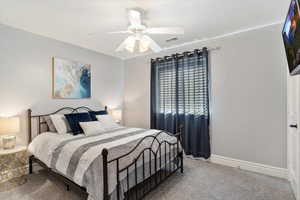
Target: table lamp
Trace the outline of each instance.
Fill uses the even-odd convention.
[[[2,145],[3,149],[12,149],[15,147],[16,143],[16,136],[12,134],[14,134],[18,133],[20,128],[20,122],[18,117],[9,117],[5,118],[0,118],[0,133],[2,140]]]
[[[112,115],[113,119],[117,122],[115,123],[121,123],[122,117],[122,110],[120,109],[114,109],[116,110],[112,110]]]

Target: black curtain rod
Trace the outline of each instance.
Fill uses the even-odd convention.
[[[178,58],[186,56],[190,56],[195,54],[197,53],[201,53],[207,51],[208,51],[207,47],[205,47],[201,49],[194,49],[194,51],[186,51],[182,53],[179,53],[173,54],[170,56],[159,57],[154,59],[151,59],[151,62],[154,62],[159,61],[157,62],[171,60],[173,58]]]

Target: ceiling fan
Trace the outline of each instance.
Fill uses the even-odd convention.
[[[110,32],[110,34],[130,34],[119,46],[116,50],[117,52],[125,50],[128,50],[129,52],[133,52],[137,49],[138,49],[140,53],[148,51],[150,49],[155,52],[158,52],[162,50],[160,46],[148,35],[153,34],[163,34],[176,35],[180,35],[184,34],[184,29],[180,27],[170,27],[152,28],[148,28],[146,25],[142,24],[142,19],[141,12],[140,12],[136,10],[129,10],[128,15],[129,20],[130,24],[126,31],[122,31]]]

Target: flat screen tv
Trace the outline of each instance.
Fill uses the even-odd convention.
[[[293,75],[300,74],[300,28],[299,7],[299,0],[292,0],[289,9],[288,14],[285,21],[282,33],[288,63],[289,69],[290,74]]]

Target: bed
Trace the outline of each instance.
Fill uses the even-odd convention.
[[[82,107],[74,108],[66,107],[49,114],[37,115],[32,115],[32,111],[28,110],[29,151],[31,155],[29,159],[29,174],[33,173],[33,163],[36,162],[46,169],[50,173],[65,182],[68,189],[72,188],[77,189],[87,194],[89,200],[120,200],[127,199],[134,200],[143,199],[148,193],[156,188],[166,179],[179,170],[183,173],[183,151],[180,143],[181,139],[180,131],[176,134],[172,134],[163,131],[151,129],[130,128],[120,126],[110,130],[93,135],[60,135],[50,132],[44,117],[59,113],[67,113],[88,112],[93,110],[87,107]]]

